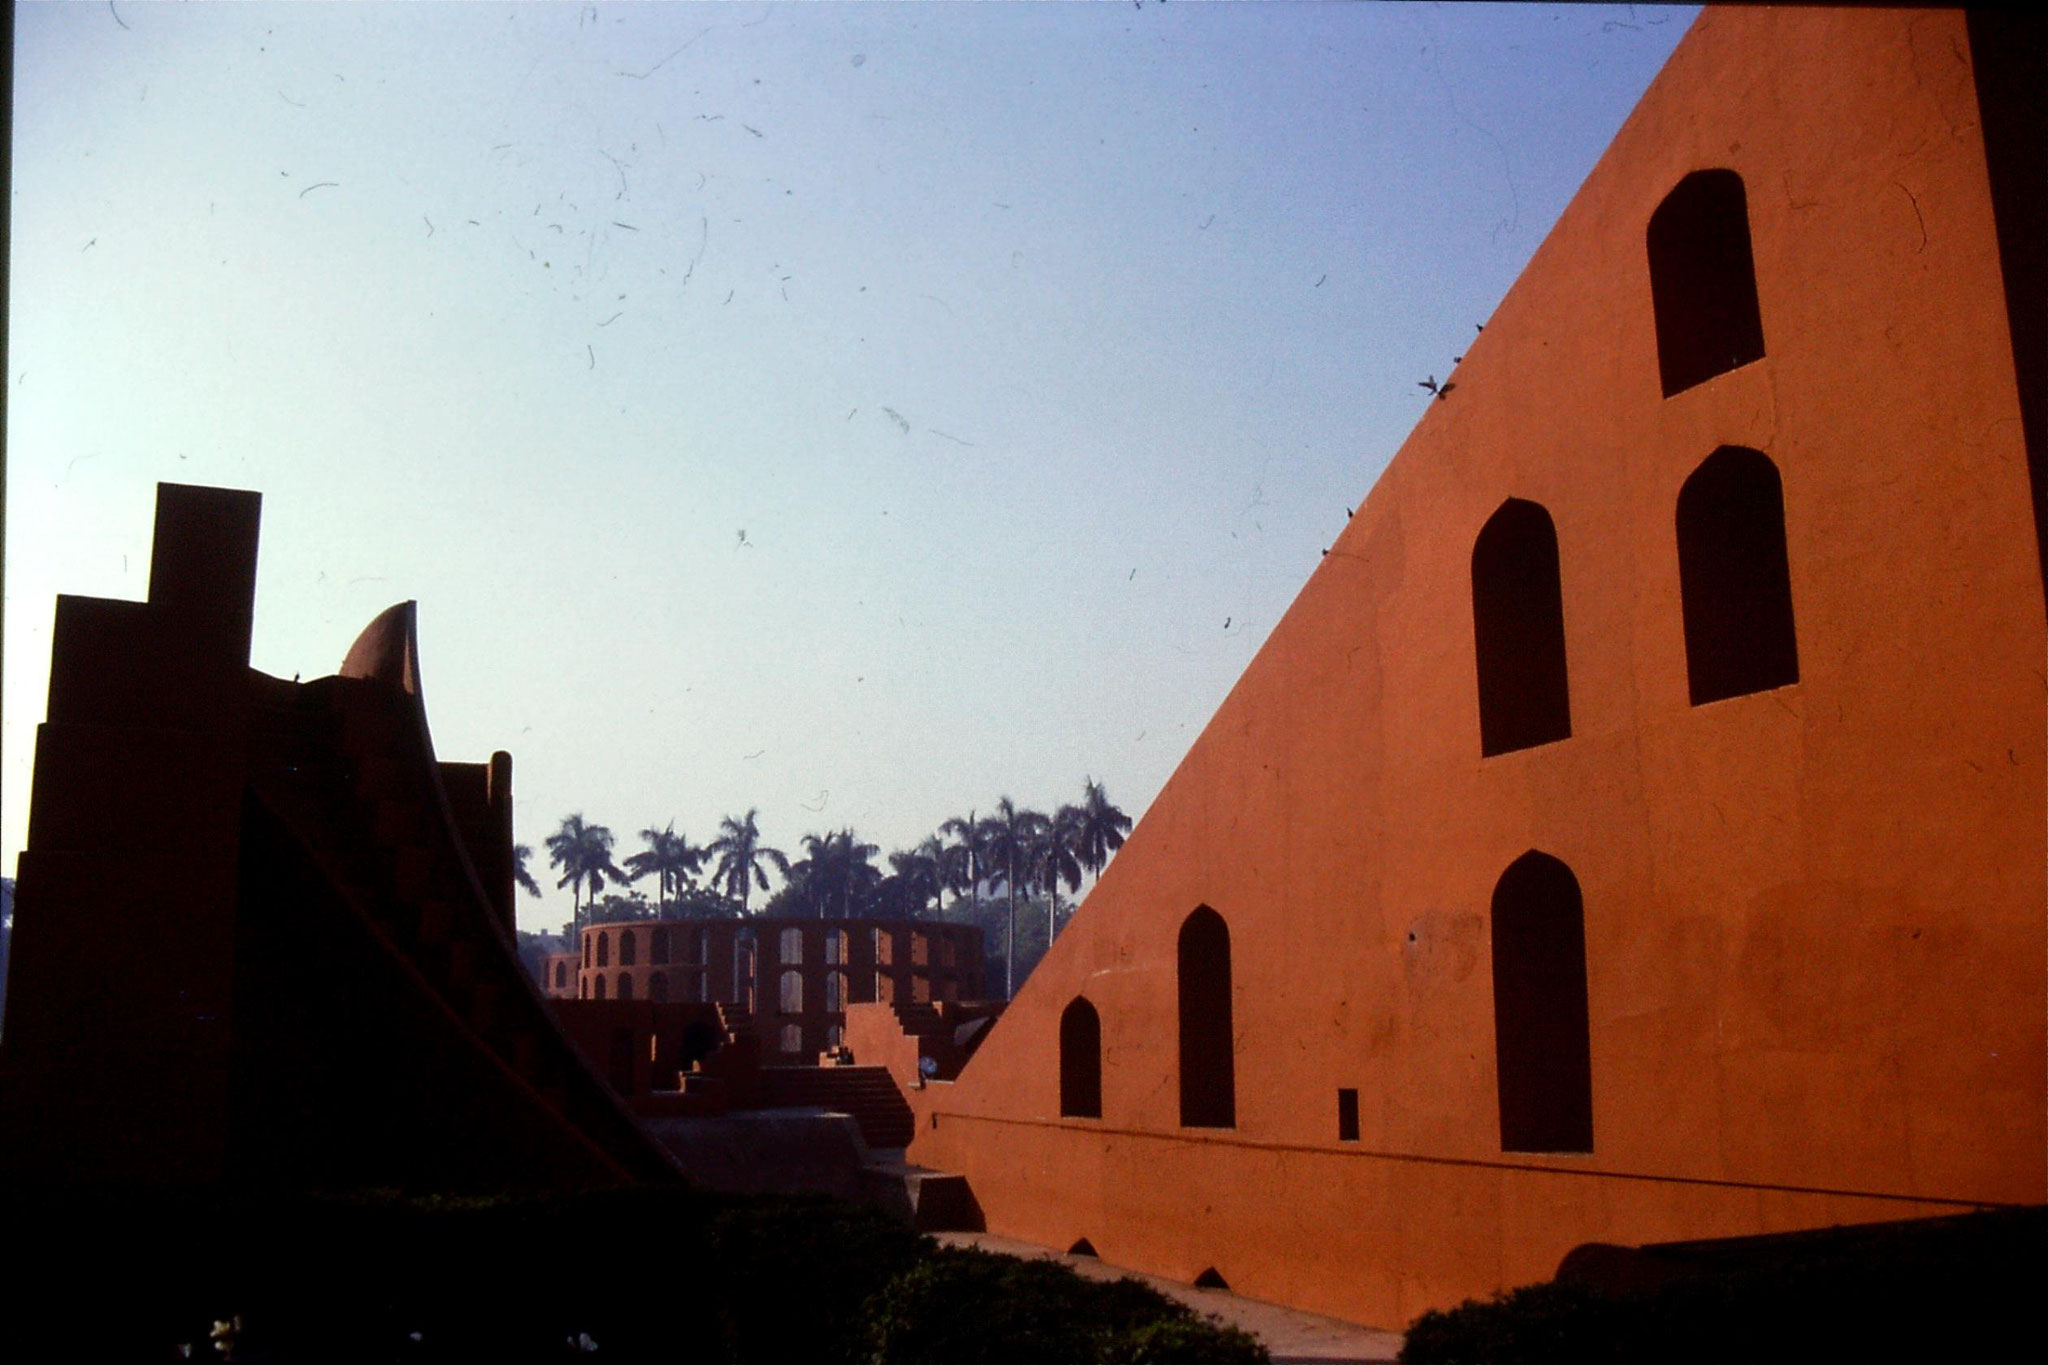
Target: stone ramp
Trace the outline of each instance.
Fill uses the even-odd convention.
[[[1275,1365],[1352,1365],[1356,1362],[1391,1362],[1397,1359],[1403,1340],[1401,1333],[1376,1329],[1245,1298],[1225,1290],[1200,1289],[1188,1284],[1110,1265],[1092,1257],[1068,1255],[1035,1245],[982,1233],[941,1231],[936,1238],[944,1245],[977,1249],[1020,1257],[1054,1260],[1093,1280],[1136,1279],[1166,1296],[1258,1337],[1267,1347]]]

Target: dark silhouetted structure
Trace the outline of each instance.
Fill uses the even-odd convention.
[[[46,723],[39,730],[27,849],[20,861],[9,1014],[0,1054],[0,1178],[49,1184],[225,1185],[285,1188],[538,1189],[670,1180],[676,1170],[561,1035],[513,950],[510,757],[470,765],[436,760],[422,703],[413,604],[392,607],[362,632],[337,675],[298,685],[249,667],[260,497],[250,492],[160,484],[148,602],[58,598]]]

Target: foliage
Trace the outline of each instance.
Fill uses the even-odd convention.
[[[726,816],[722,821],[719,836],[706,845],[705,854],[716,859],[711,883],[738,903],[741,915],[746,915],[750,891],[756,886],[762,891],[768,891],[768,882],[764,865],[775,867],[786,878],[791,866],[781,850],[763,844],[756,821],[759,809],[751,807],[743,817]]]
[[[651,874],[657,877],[657,917],[665,917],[669,894],[680,895],[685,887],[694,885],[694,877],[707,856],[707,850],[690,844],[686,836],[676,834],[672,820],[665,829],[645,828],[639,833],[647,849],[628,858],[625,865],[633,881],[638,881]]]
[[[1004,980],[1004,998],[1013,998],[1017,979],[1013,972],[1016,936],[1016,901],[1021,875],[1028,875],[1034,844],[1047,822],[1043,814],[1017,807],[1006,794],[998,800],[996,812],[982,822],[980,833],[981,855],[987,865],[1001,871],[1006,888],[1007,906],[1004,939],[1006,964]]]
[[[1265,1353],[1132,1282],[1093,1285],[1052,1264],[935,1249],[927,1239],[871,1210],[816,1197],[724,1197],[690,1189],[636,1189],[553,1196],[407,1197],[387,1192],[323,1195],[139,1191],[0,1192],[0,1225],[36,1253],[10,1274],[14,1312],[0,1316],[0,1360],[149,1360],[211,1357],[210,1340],[232,1347],[221,1356],[294,1363],[491,1361],[496,1365],[597,1358],[625,1362],[692,1360],[715,1365],[910,1365],[924,1361],[1099,1361],[1106,1365],[1254,1365]],[[602,1253],[602,1269],[551,1273],[565,1250]],[[1076,1353],[1020,1353],[1017,1340],[1071,1344]],[[96,1284],[93,1312],[63,1311]],[[962,1350],[931,1353],[933,1343],[958,1342]]]
[[[1077,895],[1086,876],[1100,874],[1133,822],[1110,801],[1102,784],[1089,777],[1080,803],[1061,805],[1052,816],[1018,806],[1006,795],[985,818],[976,809],[950,819],[912,848],[889,853],[886,873],[874,863],[880,849],[848,829],[805,834],[797,861],[762,841],[757,808],[723,818],[717,838],[699,848],[675,832],[674,824],[639,831],[646,848],[626,859],[624,872],[610,862],[611,832],[571,814],[547,841],[551,860],[578,898],[578,923],[587,900],[593,919],[747,917],[753,892],[770,893],[769,869],[783,877],[760,913],[788,917],[916,919],[930,911],[942,920],[967,920],[983,928],[991,983],[1012,994],[1059,929],[1061,889]],[[638,893],[600,898],[606,880],[636,882],[655,875],[657,896],[650,913]],[[981,898],[985,892],[1001,893],[1005,914],[992,921]],[[530,849],[515,849],[520,883],[539,894],[524,869]],[[1016,922],[1019,908],[1045,916],[1040,927]],[[707,886],[699,887],[696,876],[709,864]]]
[[[636,892],[631,892],[624,896],[613,894],[605,896],[602,900],[586,908],[586,919],[591,924],[625,922],[655,918],[655,910],[643,896]]]
[[[557,832],[547,838],[551,865],[562,868],[565,873],[556,885],[571,887],[573,898],[584,892],[592,899],[603,889],[607,878],[622,884],[629,880],[611,860],[614,838],[609,829],[602,826],[586,824],[580,812],[564,817]]]
[[[968,1249],[942,1249],[894,1279],[868,1309],[865,1360],[871,1365],[1152,1365],[1261,1365],[1269,1359],[1265,1349],[1245,1334],[1198,1320],[1191,1310],[1130,1279],[1104,1283],[1087,1280],[1054,1261],[1016,1259]]]
[[[1449,1310],[1426,1313],[1410,1326],[1400,1358],[1407,1365],[1603,1365],[1645,1361],[1682,1365],[1884,1359],[1998,1359],[2010,1354],[2009,1343],[2038,1330],[2031,1309],[2048,1266],[2048,1209],[2033,1208],[1698,1245],[1687,1254],[1645,1257],[1672,1274],[1666,1282],[1610,1291],[1563,1280],[1527,1286]]]
[[[528,864],[533,854],[531,846],[522,843],[513,845],[513,874],[516,885],[524,889],[531,897],[538,898],[542,895],[542,890],[528,868]]]
[[[850,828],[820,835],[807,833],[802,841],[806,857],[787,866],[788,886],[793,889],[793,913],[842,918],[858,917],[872,911],[875,891],[883,876],[871,861],[880,849],[859,839]]]
[[[739,906],[711,888],[692,886],[683,889],[668,905],[665,917],[671,919],[730,919],[739,916]]]

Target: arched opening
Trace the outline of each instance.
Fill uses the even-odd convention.
[[[665,927],[658,927],[651,932],[649,955],[650,963],[656,965],[667,965],[671,959],[670,931]]]
[[[844,972],[831,972],[825,976],[825,999],[824,1008],[827,1012],[836,1013],[844,1011],[847,1004],[848,977]]]
[[[1513,863],[1500,878],[1492,899],[1492,958],[1499,1107],[1504,1152],[1590,1152],[1593,1146],[1590,1071],[1590,1034],[1583,909],[1579,884],[1564,862],[1532,850]]]
[[[610,966],[609,935],[602,933],[596,936],[596,965],[601,968]]]
[[[798,928],[788,928],[781,931],[779,939],[780,961],[785,964],[800,964],[803,960],[803,931]]]
[[[554,985],[556,989],[565,989],[567,982],[567,963],[557,962],[554,969]]]
[[[602,975],[598,975],[593,978],[593,991],[592,998],[596,1000],[606,1000],[606,978]]]
[[[582,944],[582,967],[588,969],[592,964],[592,940],[586,936]]]
[[[801,1026],[793,1023],[782,1026],[779,1037],[780,1051],[789,1054],[797,1054],[803,1051],[803,1035]]]
[[[632,930],[622,930],[619,935],[619,965],[624,966],[632,966],[637,964],[637,935]]]
[[[1647,242],[1661,384],[1666,398],[1722,373],[1762,358],[1765,353],[1744,187],[1740,175],[1726,168],[1690,173],[1670,192],[1649,219]]]
[[[1222,916],[1204,905],[1188,915],[1179,932],[1177,950],[1180,1105],[1182,1127],[1235,1127],[1231,965],[1229,933]]]
[[[1552,520],[1541,504],[1511,497],[1493,514],[1475,541],[1471,569],[1482,756],[1494,756],[1570,737],[1571,728],[1558,544]]]
[[[803,983],[801,973],[794,971],[784,971],[779,978],[779,1012],[785,1014],[799,1014],[803,1012]]]
[[[666,1003],[669,995],[669,983],[666,973],[657,971],[651,975],[648,988],[648,1000],[658,1003]]]
[[[579,998],[586,999],[591,998],[590,985],[587,980],[579,980]]]
[[[1684,483],[1677,500],[1676,521],[1682,607],[1691,704],[1696,705],[1788,685],[1799,679],[1785,534],[1782,486],[1776,465],[1759,451],[1726,445],[1709,456]]]
[[[616,998],[620,1000],[629,1000],[633,998],[633,981],[630,973],[622,971],[617,977]]]
[[[1064,1117],[1101,1118],[1101,1036],[1099,1014],[1086,997],[1075,997],[1063,1011],[1059,1024],[1060,1094],[1059,1114]]]

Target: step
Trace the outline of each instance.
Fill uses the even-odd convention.
[[[901,1219],[921,1232],[979,1232],[985,1227],[982,1212],[964,1175],[896,1162],[878,1161],[861,1168],[862,1193],[866,1200]]]

